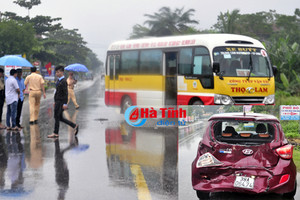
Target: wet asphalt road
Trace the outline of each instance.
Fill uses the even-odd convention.
[[[178,172],[178,177],[179,187],[178,191],[179,195],[179,200],[187,200],[185,199],[193,200],[197,200],[196,192],[193,190],[191,180],[191,164],[196,156],[198,145],[202,138],[205,129],[207,125],[207,119],[204,119],[195,124],[195,125],[179,129],[179,139]],[[248,200],[258,199],[261,200],[280,200],[284,199],[282,196],[274,194],[262,195],[252,195],[236,193],[213,193],[210,198],[212,200],[241,200],[239,199]],[[293,200],[300,200],[300,185],[298,184],[297,188],[297,192]],[[300,183],[300,174],[298,171],[297,178],[297,182]]]
[[[20,133],[0,131],[0,199],[28,199],[32,200],[39,199],[47,200],[60,199],[85,200],[96,199],[107,199],[111,200],[118,199],[134,200],[163,199],[178,199],[177,168],[177,129],[132,128],[125,123],[123,115],[118,114],[118,110],[114,108],[107,108],[104,104],[104,84],[99,81],[88,81],[78,86],[76,94],[80,109],[75,111],[72,102],[64,116],[75,121],[80,125],[78,137],[74,137],[73,130],[61,123],[59,140],[48,139],[47,135],[53,132],[53,95],[51,91],[47,93],[47,99],[42,101],[38,125],[29,125],[28,103],[24,102],[22,123],[24,128]]]

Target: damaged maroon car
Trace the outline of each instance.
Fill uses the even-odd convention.
[[[203,139],[199,144],[197,155],[192,164],[192,184],[197,193],[198,199],[204,199],[209,197],[210,192],[237,192],[257,194],[264,193],[274,193],[283,194],[286,198],[291,198],[295,195],[297,186],[296,179],[296,167],[292,159],[293,151],[293,146],[289,144],[284,134],[280,124],[277,118],[271,115],[250,113],[250,114],[237,113],[215,114],[209,120],[209,124],[204,134]]]

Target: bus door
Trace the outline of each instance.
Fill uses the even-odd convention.
[[[116,99],[117,99],[115,95],[116,95],[116,89],[118,89],[117,81],[119,78],[120,60],[120,55],[118,54],[111,54],[113,55],[109,55],[109,92],[109,104],[111,105],[115,105],[117,104]]]
[[[178,60],[177,58],[178,52],[166,52],[165,51],[164,56],[165,62],[164,60],[165,68],[165,105],[177,105],[177,72]]]

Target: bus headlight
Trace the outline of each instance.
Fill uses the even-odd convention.
[[[233,104],[233,102],[231,98],[232,97],[230,97],[226,95],[215,94],[214,99],[214,103],[217,104],[228,105]]]
[[[268,95],[270,96],[266,96],[264,99],[263,104],[274,104],[275,102],[275,95]]]

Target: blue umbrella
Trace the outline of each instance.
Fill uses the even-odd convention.
[[[65,69],[65,70],[79,72],[87,72],[89,71],[86,67],[85,65],[77,63],[73,63],[75,64],[68,65]]]
[[[28,61],[24,58],[20,56],[16,55],[7,55],[0,58],[0,66],[11,66],[28,67],[33,67],[29,61]]]

